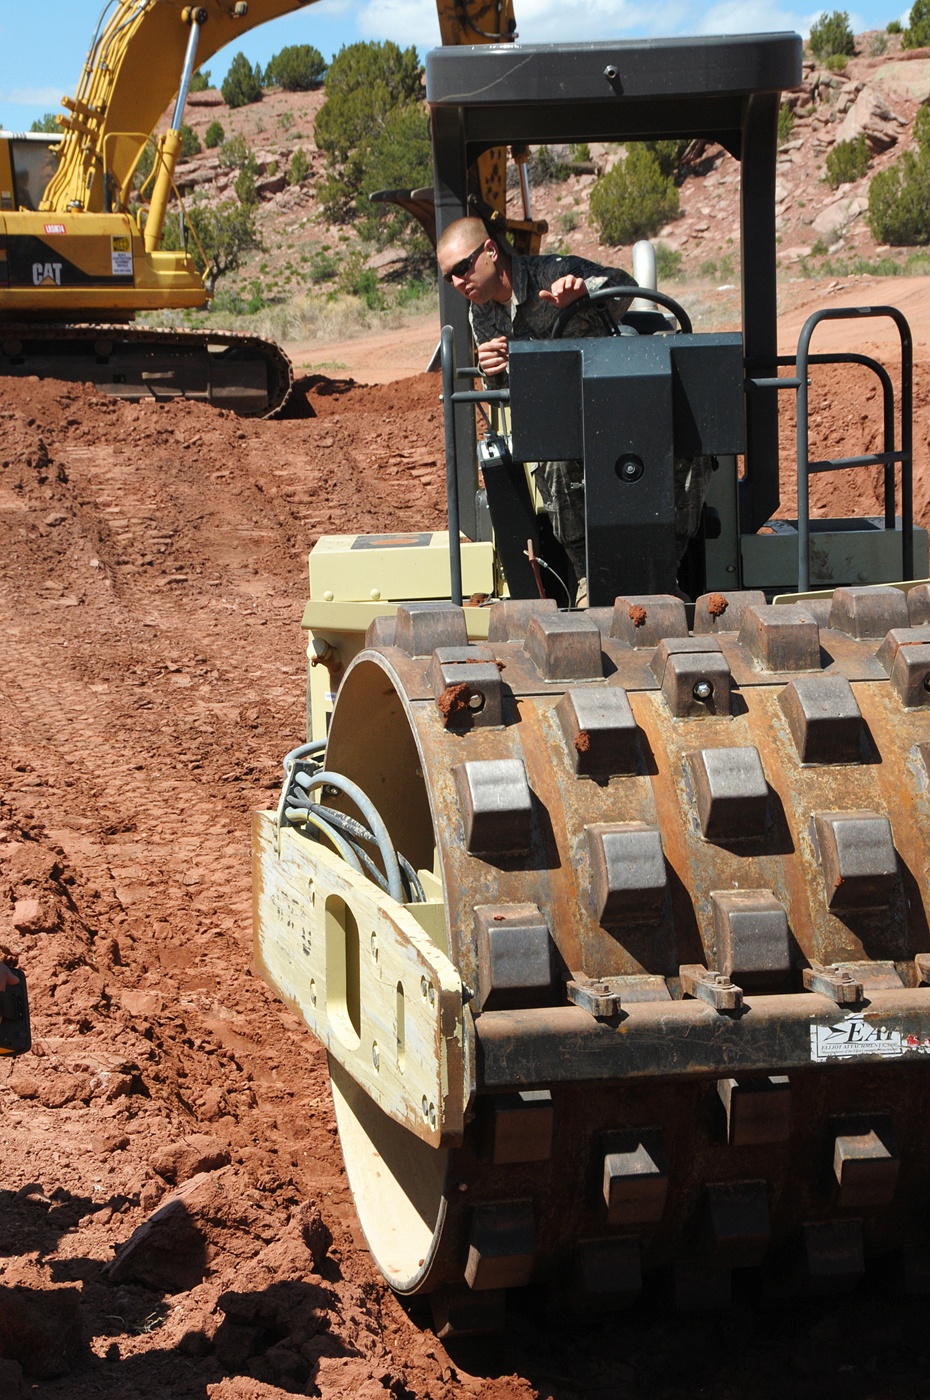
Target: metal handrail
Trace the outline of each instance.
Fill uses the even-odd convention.
[[[888,306],[823,309],[812,314],[801,329],[795,363],[797,380],[798,593],[810,590],[810,520],[809,477],[811,473],[870,465],[884,466],[885,529],[893,529],[895,524],[894,483],[894,463],[901,464],[902,579],[913,575],[913,496],[912,385],[913,359],[911,332],[907,320],[897,308]],[[812,363],[857,363],[865,365],[878,375],[883,388],[884,424],[884,453],[812,462],[809,456],[809,391],[808,368]],[[848,354],[810,356],[809,347],[815,327],[824,320],[875,318],[891,318],[897,327],[901,344],[901,450],[894,448],[894,404],[890,377],[884,367],[864,356]],[[779,357],[777,362],[790,364],[792,360]]]
[[[453,604],[461,606],[463,599],[460,522],[458,491],[458,466],[455,424],[455,408],[457,404],[476,403],[509,403],[510,389],[494,390],[455,390],[455,378],[475,379],[481,371],[473,367],[456,370],[454,360],[454,332],[451,325],[442,326],[440,344],[446,473],[447,512],[449,539],[451,600]]]

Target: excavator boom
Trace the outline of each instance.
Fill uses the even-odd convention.
[[[193,396],[250,414],[273,412],[283,405],[292,384],[290,365],[280,348],[255,336],[143,330],[126,326],[139,311],[197,309],[209,301],[203,279],[189,253],[162,249],[163,224],[173,193],[184,105],[192,73],[213,55],[257,25],[313,4],[314,0],[214,0],[191,6],[177,0],[110,0],[97,25],[75,97],[64,97],[59,143],[0,131],[0,375],[43,375],[94,382],[122,398]],[[511,0],[438,0],[442,44],[503,42],[514,36]],[[134,175],[143,151],[169,107],[170,127],[156,139],[153,171],[144,189],[148,208],[140,216],[130,204]],[[505,191],[502,152],[483,155],[479,181],[485,202],[502,211]]]

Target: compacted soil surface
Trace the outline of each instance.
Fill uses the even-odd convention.
[[[884,1276],[857,1293],[776,1310],[747,1284],[728,1313],[677,1318],[660,1286],[627,1315],[589,1319],[549,1311],[541,1294],[516,1301],[503,1337],[446,1347],[430,1331],[428,1310],[404,1306],[385,1289],[364,1247],[343,1175],[323,1053],[251,972],[249,811],[275,803],[282,755],[304,737],[306,551],[321,534],[440,527],[443,521],[442,436],[437,377],[425,375],[371,387],[321,377],[301,382],[285,421],[251,423],[197,404],[121,404],[84,387],[28,380],[5,387],[0,410],[0,943],[29,975],[35,1053],[0,1061],[0,1400],[36,1395],[44,1400],[278,1400],[289,1395],[440,1400],[462,1395],[593,1400],[610,1397],[763,1396],[926,1396],[930,1346],[922,1305],[910,1311],[897,1278]],[[875,406],[854,369],[824,379],[814,442],[838,455],[875,443]],[[918,391],[918,518],[930,515],[925,465],[930,409]],[[852,513],[871,490],[829,480],[829,511]]]

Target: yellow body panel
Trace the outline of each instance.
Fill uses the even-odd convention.
[[[0,316],[4,319],[47,319],[49,313],[65,319],[85,313],[117,312],[123,315],[134,311],[172,307],[200,307],[208,301],[203,282],[190,256],[183,252],[146,252],[137,223],[127,214],[64,214],[19,212],[0,214],[0,247],[7,270],[0,262]]]
[[[450,598],[451,590],[447,531],[375,536],[323,536],[309,554],[310,596],[301,623],[308,632],[310,727],[313,737],[325,738],[341,673],[363,647],[368,626],[376,616],[393,616],[400,601]],[[488,542],[461,542],[464,595],[495,594],[493,546]],[[478,641],[488,638],[489,609],[473,606],[465,609],[469,640]],[[326,663],[318,662],[314,644],[327,645]]]

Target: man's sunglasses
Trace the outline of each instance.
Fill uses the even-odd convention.
[[[486,239],[469,255],[460,260],[447,272],[443,274],[445,282],[451,284],[454,278],[462,279],[467,275],[477,258],[485,247]]]

